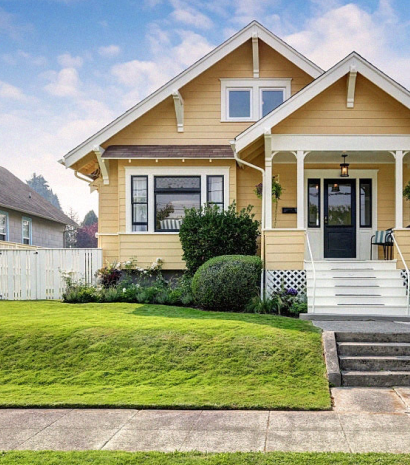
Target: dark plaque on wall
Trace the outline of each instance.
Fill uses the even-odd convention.
[[[282,209],[282,213],[285,214],[296,214],[297,212],[297,208],[293,207],[283,207]]]

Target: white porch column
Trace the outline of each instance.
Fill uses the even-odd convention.
[[[299,150],[296,152],[297,164],[297,229],[303,229],[305,224],[304,218],[305,214],[304,204],[305,202],[304,187],[304,159],[307,152]]]
[[[403,160],[404,154],[402,150],[394,152],[395,160],[395,227],[399,229],[403,227]]]
[[[265,228],[270,229],[272,228],[272,143],[270,134],[265,134],[264,140],[265,148],[265,178],[263,187],[264,193],[263,195],[265,204]]]

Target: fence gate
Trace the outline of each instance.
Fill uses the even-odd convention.
[[[26,300],[61,299],[65,286],[64,275],[68,276],[75,281],[81,281],[92,285],[95,281],[95,273],[102,265],[102,249],[39,249],[34,250],[0,249],[0,299],[13,300]]]

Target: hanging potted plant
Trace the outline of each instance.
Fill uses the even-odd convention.
[[[272,177],[272,199],[275,204],[274,217],[273,227],[275,228],[277,223],[278,205],[278,201],[279,201],[283,191],[283,189],[281,185],[278,180],[277,181],[278,177],[276,175]],[[259,183],[259,184],[255,186],[255,190],[254,191],[258,198],[262,199],[263,185],[263,183]]]

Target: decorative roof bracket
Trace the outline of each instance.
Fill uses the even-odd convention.
[[[253,63],[253,77],[255,78],[259,78],[259,52],[258,35],[255,31],[252,35],[252,43]]]
[[[357,77],[357,70],[355,65],[351,65],[350,68],[347,81],[347,108],[354,108],[355,98],[356,79]]]
[[[97,159],[101,173],[104,185],[108,185],[109,183],[109,162],[108,160],[104,160],[103,161],[102,156],[105,150],[100,146],[94,146],[93,150],[97,158]]]
[[[174,102],[176,116],[177,124],[177,131],[182,133],[183,131],[184,133],[184,101],[179,91],[175,89],[172,93],[172,95]]]

